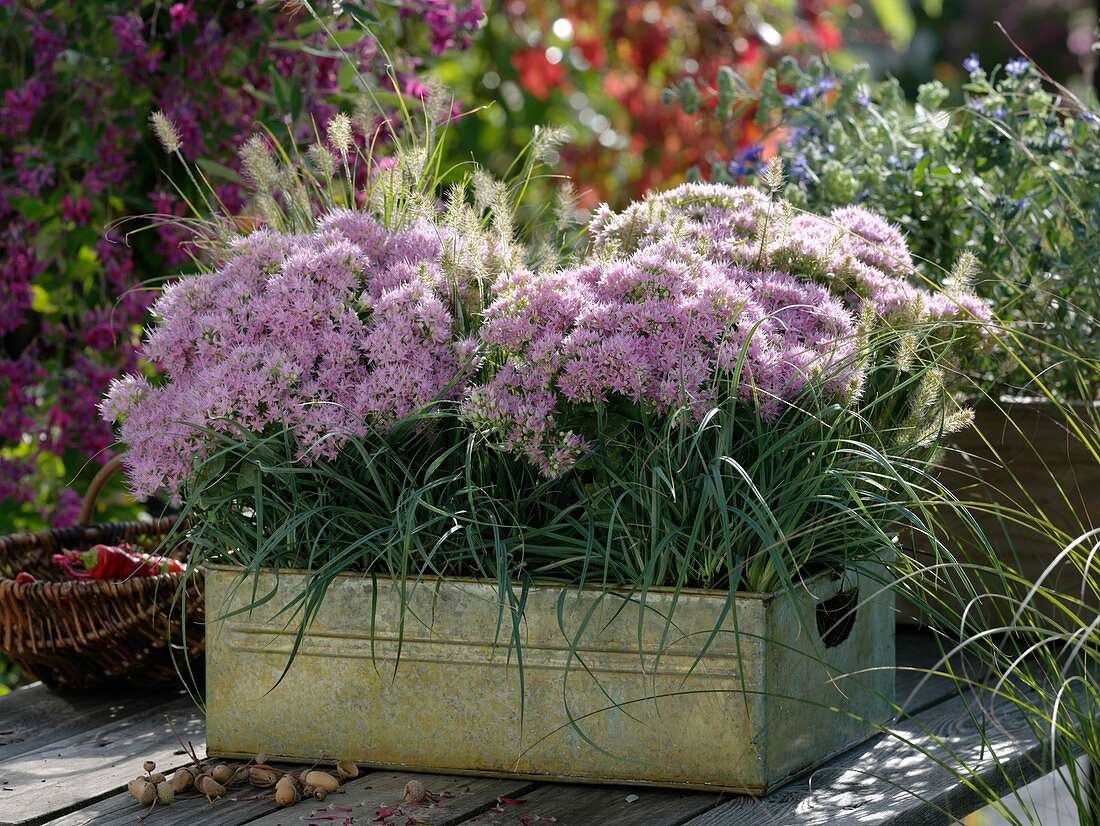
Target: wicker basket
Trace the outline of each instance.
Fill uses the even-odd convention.
[[[174,525],[175,516],[147,522],[121,522],[87,525],[100,490],[119,465],[117,460],[103,467],[85,497],[80,526],[0,537],[0,649],[16,660],[26,675],[37,678],[55,690],[82,690],[123,682],[132,687],[153,687],[179,680],[179,671],[188,671],[188,661],[199,665],[194,674],[200,675],[205,633],[201,571],[188,578],[186,601],[176,599],[183,575],[178,573],[116,581],[67,581],[50,558],[53,554],[72,549],[84,550],[98,543],[113,544],[126,541],[144,550],[153,550]],[[38,581],[24,585],[13,580],[20,571],[33,575]],[[183,543],[170,554],[182,558],[189,550]]]

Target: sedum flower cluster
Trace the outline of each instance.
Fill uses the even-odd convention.
[[[285,235],[261,229],[238,242],[215,271],[181,279],[165,289],[152,308],[160,323],[147,338],[145,353],[167,379],[156,387],[141,376],[127,376],[113,383],[101,410],[106,419],[121,422],[120,437],[130,447],[127,458],[134,493],[145,496],[163,486],[178,492],[207,442],[203,428],[225,431],[238,427],[259,434],[272,427],[292,427],[304,460],[332,459],[346,439],[392,423],[423,406],[461,391],[456,381],[470,363],[477,343],[461,335],[450,300],[451,282],[440,267],[447,238],[438,227],[421,222],[390,232],[368,215],[344,211],[328,216],[311,235]]]
[[[973,296],[934,294],[909,283],[913,263],[902,234],[880,217],[860,207],[842,207],[826,218],[802,214],[749,188],[690,184],[633,204],[620,213],[601,207],[589,223],[589,250],[568,266],[537,271],[524,268],[486,233],[457,233],[444,222],[421,219],[392,232],[366,214],[333,212],[309,235],[285,235],[260,230],[239,242],[215,272],[176,281],[153,306],[160,323],[147,339],[146,354],[168,377],[160,387],[133,376],[114,383],[102,412],[120,423],[135,490],[145,494],[163,485],[177,492],[204,446],[204,429],[292,427],[304,461],[332,459],[347,438],[387,427],[435,402],[453,400],[452,414],[498,449],[521,456],[550,478],[566,472],[601,440],[599,411],[611,409],[641,424],[685,410],[700,422],[714,406],[730,400],[749,405],[766,421],[790,411],[856,403],[875,357],[867,342],[876,330],[967,328],[989,319],[988,307]]]
[[[893,329],[989,320],[989,307],[971,295],[933,294],[908,283],[914,265],[901,233],[876,214],[855,206],[837,210],[828,218],[792,213],[752,188],[689,184],[631,205],[620,214],[601,207],[588,226],[593,245],[587,261],[558,273],[512,273],[496,284],[481,333],[487,359],[499,367],[470,390],[463,414],[506,450],[523,454],[550,477],[561,473],[598,439],[592,407],[620,399],[658,413],[687,406],[698,420],[730,394],[754,406],[760,416],[773,420],[793,405],[850,404],[859,396],[867,363],[867,318]]]

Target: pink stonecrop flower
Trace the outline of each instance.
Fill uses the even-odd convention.
[[[119,421],[134,493],[145,496],[162,487],[176,494],[210,441],[200,428],[225,431],[238,426],[259,435],[269,428],[291,427],[300,443],[302,461],[334,457],[349,436],[365,434],[370,427],[384,428],[434,400],[461,394],[477,347],[459,334],[453,309],[448,302],[453,290],[439,264],[443,247],[440,232],[419,224],[403,231],[387,232],[367,215],[341,212],[322,220],[312,235],[292,236],[260,230],[241,240],[215,271],[183,278],[168,286],[151,309],[160,322],[148,336],[143,356],[162,370],[166,381],[154,386],[138,375],[114,381],[100,410],[108,421]]]
[[[501,365],[469,390],[462,414],[502,449],[523,455],[551,478],[568,469],[597,436],[577,411],[620,398],[659,414],[687,406],[700,419],[718,398],[729,393],[756,405],[762,416],[773,418],[804,395],[812,379],[821,378],[817,392],[830,401],[849,401],[859,389],[861,374],[853,357],[857,346],[855,318],[825,289],[782,273],[711,262],[678,239],[668,238],[639,248],[629,256],[594,261],[556,273],[516,273],[503,277],[494,287],[495,300],[487,310],[481,332],[488,362]]]
[[[753,404],[759,415],[772,420],[793,406],[852,402],[863,390],[867,317],[891,329],[949,322],[976,322],[980,334],[990,308],[974,296],[934,293],[911,284],[914,265],[902,233],[879,216],[861,207],[838,208],[828,218],[799,213],[752,188],[689,183],[633,204],[618,214],[601,206],[589,223],[589,258],[574,268],[554,273],[512,273],[496,283],[481,333],[487,363],[500,365],[469,390],[462,414],[500,448],[526,457],[551,478],[569,468],[600,435],[590,432],[592,406],[622,400],[658,413],[686,407],[699,417],[725,396]]]
[[[632,205],[619,214],[601,206],[589,224],[595,250],[614,246],[627,252],[675,236],[710,260],[790,273],[797,278],[819,282],[858,315],[866,304],[881,318],[890,321],[970,321],[980,326],[991,318],[988,304],[970,293],[948,294],[915,286],[910,279],[920,279],[902,233],[882,217],[860,206],[839,207],[826,217],[808,214],[786,214],[783,206],[770,200],[760,190],[714,184],[685,184]]]

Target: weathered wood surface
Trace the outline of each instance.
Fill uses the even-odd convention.
[[[480,816],[464,822],[472,826],[530,826],[541,822],[554,822],[564,824],[599,824],[603,826],[632,826],[639,823],[648,826],[677,826],[692,816],[713,808],[723,797],[719,793],[680,792],[669,790],[559,784],[545,784],[519,799],[495,805]]]
[[[1002,701],[989,709],[984,722],[985,743],[976,732],[976,699],[954,697],[896,724],[889,732],[841,756],[827,766],[761,800],[742,797],[731,800],[687,822],[686,826],[820,826],[842,824],[903,824],[907,826],[948,826],[981,807],[990,799],[1026,784],[1050,770],[1042,765],[1044,756],[1017,708]]]
[[[385,823],[406,823],[411,816],[420,824],[430,826],[453,826],[474,816],[497,803],[498,798],[516,799],[537,785],[529,782],[386,772],[372,772],[348,782],[323,802],[304,801],[291,809],[279,809],[269,795],[250,787],[234,790],[232,794],[211,804],[193,794],[183,796],[169,807],[158,808],[146,821],[151,826],[189,826],[215,823],[219,826],[273,826],[311,821],[310,815],[341,818],[335,821],[321,820],[319,824],[339,824],[349,816],[354,824]],[[52,826],[134,826],[137,815],[144,813],[128,793],[122,793],[48,823]],[[406,782],[413,779],[421,780],[436,798],[417,805],[401,803]]]
[[[166,696],[153,693],[141,695],[126,695],[122,700],[116,695],[60,695],[35,687],[27,687],[16,690],[5,696],[0,704],[0,763],[49,743],[134,715],[144,713],[177,699],[178,694],[174,692]]]
[[[171,702],[77,733],[55,739],[0,762],[0,824],[39,823],[53,816],[77,809],[90,802],[113,794],[140,773],[142,761],[152,760],[165,770],[187,762],[166,718],[170,717],[181,737],[199,742],[204,740],[203,718],[191,702],[183,697]],[[105,719],[110,706],[104,706]]]
[[[980,806],[984,800],[949,770],[961,761],[981,767],[981,779],[998,793],[1038,775],[1041,757],[1021,719],[1002,709],[993,713],[987,732],[1003,762],[1004,777],[989,754],[984,755],[969,709],[945,677],[927,678],[918,670],[898,670],[898,696],[915,715],[897,724],[892,735],[879,736],[763,800],[704,792],[565,784],[375,771],[361,776],[321,803],[307,802],[282,810],[259,790],[241,789],[212,805],[193,794],[138,821],[144,810],[123,791],[125,783],[140,773],[142,761],[152,758],[165,773],[189,762],[164,718],[169,714],[180,734],[203,752],[202,714],[183,696],[60,697],[38,685],[0,699],[0,825],[99,826],[293,826],[355,826],[428,824],[438,826],[531,826],[544,822],[585,826],[815,826],[819,824],[875,824],[879,826],[928,826],[946,824]],[[939,653],[926,634],[899,630],[898,664],[917,669],[935,664]],[[400,803],[405,783],[415,776],[437,797],[420,806]],[[955,756],[943,752],[936,739],[946,743]]]

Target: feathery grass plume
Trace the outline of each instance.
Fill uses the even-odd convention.
[[[182,145],[182,139],[175,125],[162,111],[158,110],[150,116],[150,123],[155,134],[167,154],[175,154],[181,151]]]
[[[320,175],[325,182],[331,184],[336,172],[336,161],[334,156],[330,150],[320,143],[314,143],[309,148],[308,153],[316,173]]]
[[[501,184],[486,170],[479,166],[474,171],[471,177],[471,182],[473,191],[474,205],[479,212],[484,213],[490,210],[497,197],[497,191]]]
[[[975,254],[970,251],[965,251],[957,258],[948,275],[943,281],[943,289],[949,293],[968,293],[972,291],[974,280],[981,272],[981,266]]]
[[[577,209],[579,197],[576,187],[572,181],[564,181],[555,192],[554,219],[553,224],[555,235],[565,236],[574,230],[579,224]]]
[[[347,157],[353,146],[353,131],[351,119],[345,113],[337,113],[331,117],[325,129],[330,146],[346,161]]]
[[[539,228],[531,234],[527,259],[528,266],[534,270],[552,270],[568,264],[576,254],[576,249],[583,236],[577,212],[578,197],[575,186],[567,181],[560,184],[554,193],[553,204],[547,212],[534,218]]]
[[[464,178],[448,187],[444,200],[444,223],[456,232],[457,237],[464,237],[474,233],[479,222],[477,216],[471,208],[468,202],[469,182]]]
[[[258,195],[270,195],[284,179],[266,136],[259,133],[253,133],[239,150],[243,171],[247,179]]]
[[[330,146],[340,157],[344,173],[344,182],[345,191],[342,199],[343,203],[350,205],[354,202],[354,192],[356,183],[349,160],[349,154],[354,147],[354,133],[351,119],[345,113],[337,113],[330,118],[326,127],[327,136]]]
[[[530,150],[530,156],[532,164],[545,164],[555,160],[558,149],[570,140],[571,131],[568,127],[553,126],[549,127],[535,127],[532,144]]]
[[[422,112],[422,118],[430,135],[429,141],[434,138],[439,126],[449,120],[454,106],[454,97],[446,91],[442,83],[435,77],[428,79],[425,85],[427,90],[421,100]]]
[[[773,195],[782,190],[786,179],[782,158],[777,155],[770,160],[761,176],[761,180],[764,185]]]

